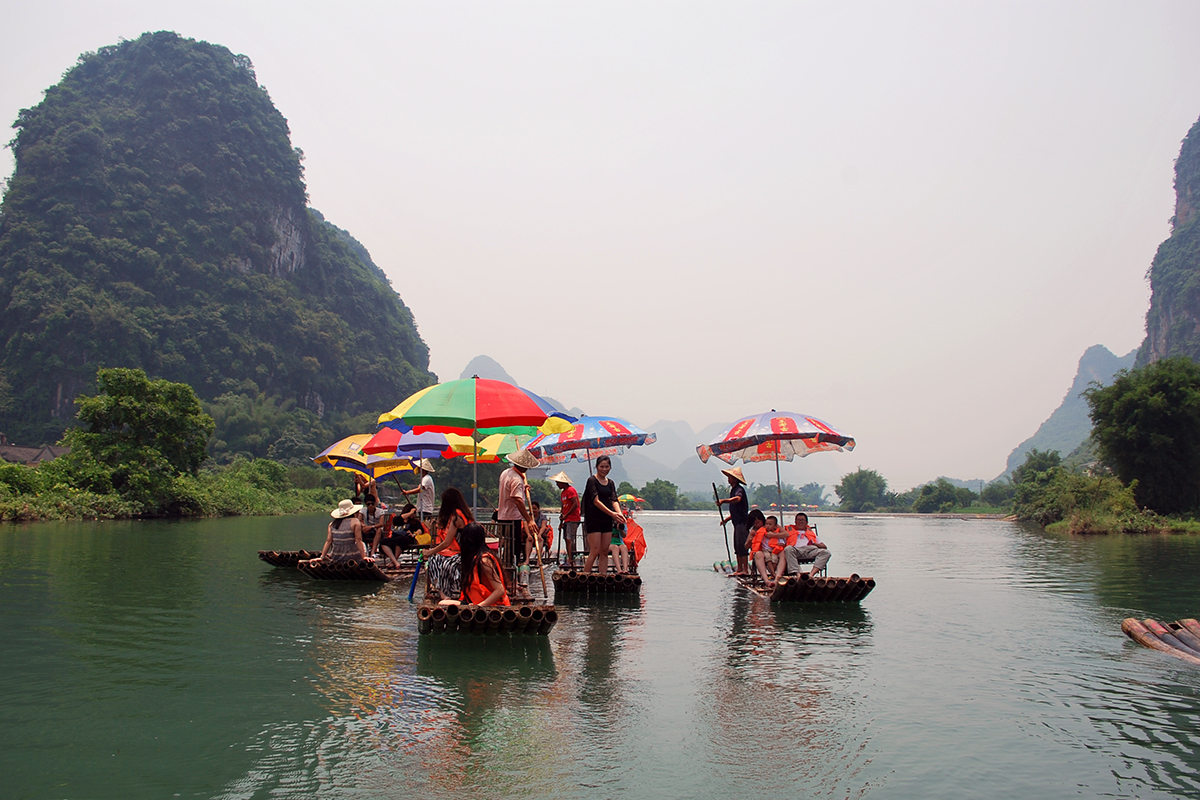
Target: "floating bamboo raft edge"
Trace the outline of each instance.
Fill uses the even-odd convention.
[[[1200,622],[1192,618],[1184,619],[1164,625],[1150,618],[1140,621],[1134,618],[1126,618],[1121,625],[1122,631],[1132,639],[1142,645],[1171,655],[1194,665],[1200,666]]]
[[[867,596],[876,586],[876,581],[871,577],[863,578],[855,574],[848,577],[813,577],[805,573],[800,575],[783,577],[773,589],[766,586],[754,575],[731,575],[739,584],[772,602],[858,602]]]
[[[417,616],[418,632],[423,635],[434,633],[454,633],[480,635],[511,634],[536,635],[547,635],[558,621],[558,612],[552,604],[519,604],[510,606],[440,605],[427,600],[418,607]]]
[[[320,556],[321,551],[300,550],[296,551],[275,551],[259,550],[258,555],[261,560],[274,566],[295,568],[300,560],[306,560]]]
[[[642,584],[642,578],[635,573],[586,573],[575,569],[555,570],[552,576],[556,596],[560,593],[599,593],[610,594],[639,592]]]

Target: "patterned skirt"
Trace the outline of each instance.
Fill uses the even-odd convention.
[[[461,563],[460,554],[455,554],[450,556],[436,555],[430,556],[426,568],[427,573],[432,584],[445,599],[459,599],[461,595],[460,567]]]

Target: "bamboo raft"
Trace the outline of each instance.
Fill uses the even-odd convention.
[[[314,579],[351,581],[388,582],[411,578],[416,569],[416,560],[409,563],[402,561],[398,568],[384,565],[384,559],[372,561],[356,560],[318,564],[300,563],[320,556],[320,551],[298,550],[300,551],[259,551],[260,559],[277,567],[294,568]]]
[[[847,578],[813,577],[806,573],[781,578],[772,590],[763,583],[757,575],[730,575],[742,586],[771,602],[858,602],[868,595],[877,584],[873,578],[862,578],[855,573]]]
[[[274,566],[296,568],[299,560],[307,560],[320,556],[321,551],[300,550],[296,551],[273,551],[259,550],[258,557],[265,562]]]
[[[640,591],[643,579],[634,572],[622,574],[610,573],[586,573],[572,567],[565,570],[557,569],[552,575],[556,598],[561,593],[634,593]]]
[[[1188,618],[1164,625],[1153,619],[1138,620],[1134,618],[1128,618],[1122,621],[1122,630],[1133,640],[1149,648],[1163,652],[1200,667],[1200,623],[1196,619]]]
[[[419,634],[442,633],[466,633],[480,635],[510,634],[547,635],[558,621],[558,613],[553,605],[518,602],[511,606],[480,607],[473,605],[445,605],[436,603],[428,598],[418,608],[417,618]]]

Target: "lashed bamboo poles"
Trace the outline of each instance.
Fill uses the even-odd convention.
[[[501,634],[547,635],[557,623],[558,616],[554,606],[536,606],[482,607],[470,605],[454,605],[436,606],[424,604],[417,610],[418,632],[422,634],[441,632],[491,636]]]

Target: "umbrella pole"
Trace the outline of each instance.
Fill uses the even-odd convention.
[[[780,521],[782,521],[783,515],[783,502],[779,464],[779,440],[775,440],[775,461],[777,476],[777,489],[779,497],[779,509]]]
[[[472,499],[472,515],[477,519],[478,488],[477,483],[478,445],[476,438],[476,431],[472,431],[473,451],[473,466],[472,489],[473,498]]]

